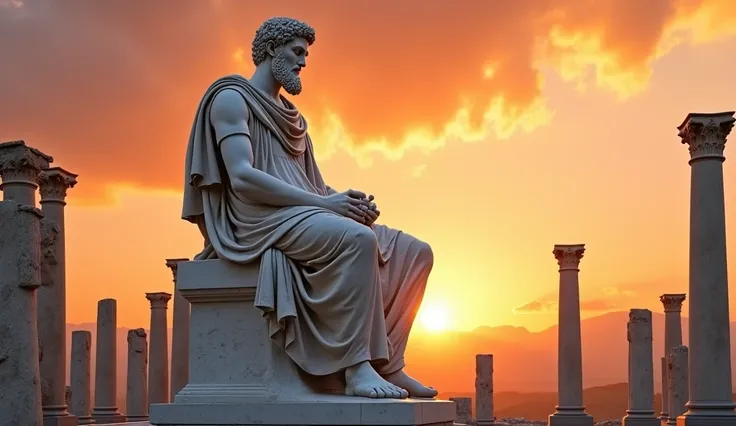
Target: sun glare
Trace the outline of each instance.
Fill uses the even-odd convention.
[[[430,303],[426,303],[420,308],[419,317],[420,322],[425,329],[432,332],[437,332],[446,330],[448,328],[449,320],[447,309],[445,307],[438,304]]]

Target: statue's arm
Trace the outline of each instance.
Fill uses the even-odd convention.
[[[253,167],[253,154],[247,122],[248,108],[241,94],[234,90],[226,89],[217,94],[213,100],[210,112],[210,118],[221,153],[233,190],[246,194],[249,199],[265,204],[281,207],[288,206],[312,206],[323,207],[323,197],[300,189]]]
[[[327,195],[331,195],[337,193],[338,191],[331,187],[332,186],[327,185]]]

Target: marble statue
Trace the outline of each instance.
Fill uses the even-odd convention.
[[[373,196],[354,189],[338,191],[325,184],[315,159],[305,119],[293,103],[281,94],[281,89],[293,96],[302,92],[300,74],[305,68],[309,48],[315,40],[315,29],[293,18],[277,17],[265,21],[255,34],[251,52],[256,69],[250,80],[235,74],[216,80],[205,93],[196,114],[187,151],[182,218],[198,225],[205,240],[205,248],[195,259],[226,259],[236,263],[261,262],[255,304],[264,313],[271,338],[305,372],[318,377],[344,371],[346,394],[374,398],[436,397],[438,391],[422,384],[405,373],[404,354],[410,330],[422,300],[433,263],[431,246],[407,233],[376,223],[380,214]]]

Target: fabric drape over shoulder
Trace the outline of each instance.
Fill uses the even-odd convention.
[[[215,96],[223,90],[235,90],[242,96],[248,107],[247,123],[253,152],[253,167],[301,189],[316,194],[327,195],[327,188],[314,158],[312,142],[307,131],[307,123],[295,107],[284,97],[279,103],[249,83],[244,77],[235,75],[220,78],[207,90],[198,108],[191,131],[186,157],[182,218],[199,225],[206,240],[206,248],[195,259],[220,258],[239,263],[261,262],[255,305],[264,312],[272,339],[287,352],[294,361],[308,373],[319,375],[333,373],[338,362],[328,359],[342,356],[345,363],[355,361],[354,357],[387,358],[385,336],[368,344],[368,349],[357,349],[359,337],[331,336],[334,325],[325,326],[325,318],[313,318],[314,306],[339,291],[332,283],[348,279],[339,275],[344,272],[333,265],[338,262],[336,249],[314,247],[295,249],[294,242],[308,233],[329,223],[343,225],[346,233],[365,233],[368,228],[322,208],[311,206],[278,207],[261,204],[231,189],[210,119],[210,107]],[[400,232],[381,225],[374,225],[373,234],[378,245],[374,270],[389,261]],[[352,318],[356,321],[372,321],[366,317],[384,314],[379,306],[370,309],[382,311],[359,313],[367,318]],[[303,266],[307,260],[294,260],[300,256],[315,260],[307,275]],[[334,239],[336,244],[352,243],[344,238]],[[326,271],[322,273],[313,273],[315,268]],[[316,361],[320,357],[327,358],[325,362]]]

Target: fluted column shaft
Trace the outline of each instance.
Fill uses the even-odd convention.
[[[81,330],[72,331],[70,376],[72,399],[69,411],[77,418],[79,425],[91,424],[91,410],[92,406],[91,397],[91,347],[92,341],[90,332]]]
[[[38,339],[36,316],[36,291],[40,285],[41,256],[39,248],[41,236],[41,212],[32,206],[21,205],[14,201],[0,201],[0,275],[0,294],[2,295],[0,305],[0,323],[2,327],[0,334],[0,425],[42,426],[42,418]]]
[[[145,421],[149,419],[148,389],[147,382],[147,365],[148,351],[147,336],[144,329],[140,328],[139,329],[129,330],[127,338],[128,348],[127,380],[126,391],[126,417],[128,422]]]
[[[707,425],[716,420],[720,426],[736,425],[736,414],[732,397],[729,304],[727,271],[723,169],[725,143],[734,123],[733,112],[710,114],[690,114],[679,128],[683,143],[689,144],[691,172],[689,284],[689,395],[688,410],[677,424],[690,425]]]
[[[665,317],[664,357],[662,357],[662,406],[661,419],[666,422],[669,418],[669,395],[667,357],[671,349],[682,344],[682,333],[681,316],[682,304],[686,298],[686,294],[664,294],[659,297],[664,307]]]
[[[146,298],[150,301],[151,307],[150,341],[149,364],[148,378],[149,388],[149,403],[165,403],[169,402],[168,348],[167,306],[172,294],[161,292],[157,293],[146,293]]]
[[[95,368],[95,398],[92,416],[96,424],[116,423],[123,422],[125,417],[119,413],[116,400],[117,382],[116,355],[117,355],[116,334],[117,315],[116,300],[112,299],[103,299],[98,302],[97,315],[97,322]]]
[[[39,177],[41,204],[45,219],[50,221],[56,226],[55,261],[44,269],[43,285],[37,293],[38,309],[39,340],[41,351],[40,369],[42,382],[42,397],[45,426],[73,426],[77,424],[76,419],[70,419],[65,400],[66,342],[65,220],[64,215],[65,201],[67,190],[75,185],[77,176],[58,167],[43,169]]]
[[[190,321],[190,304],[182,295],[177,286],[177,268],[179,263],[190,260],[185,258],[177,258],[175,259],[166,259],[166,266],[170,268],[173,274],[174,290],[172,336],[171,373],[171,378],[170,401],[173,401],[176,394],[188,384],[189,368],[189,343]]]

